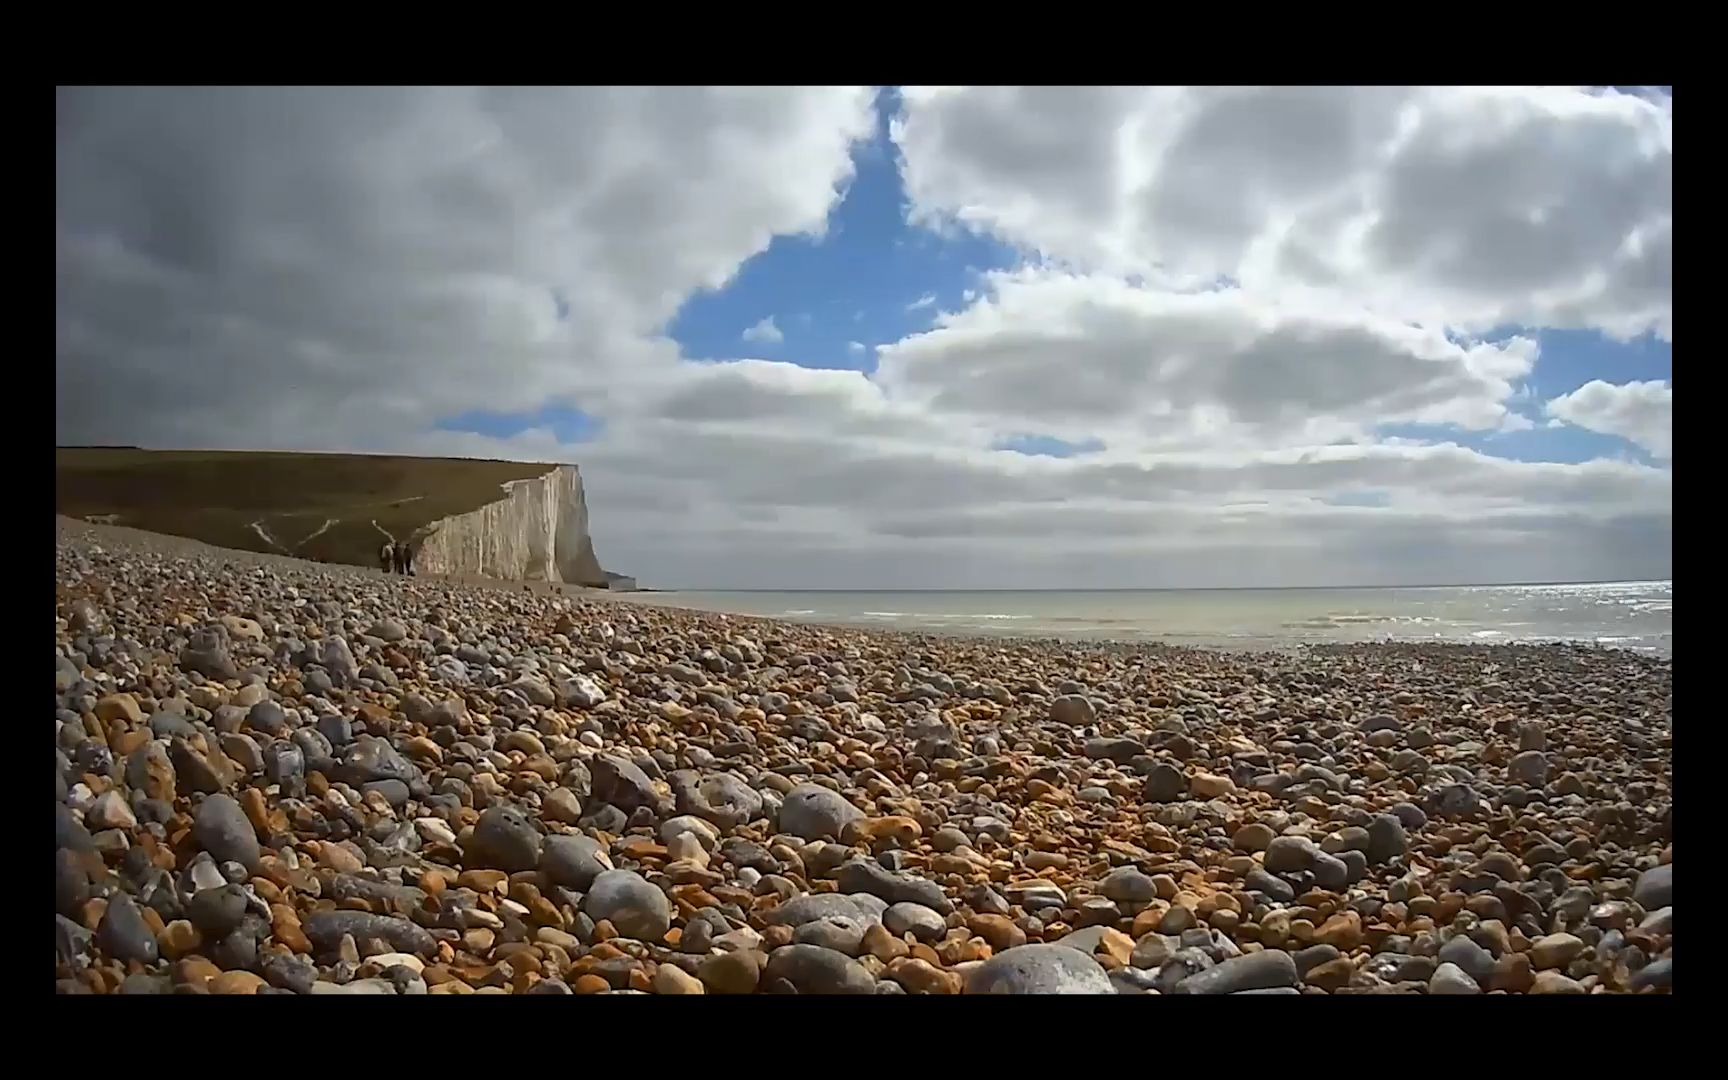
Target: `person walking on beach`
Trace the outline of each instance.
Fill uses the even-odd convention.
[[[393,543],[386,541],[379,550],[380,567],[384,572],[389,573],[393,571],[395,562],[395,551]]]
[[[409,576],[414,576],[414,559],[417,552],[415,546],[410,542],[403,542],[398,549],[403,568],[402,572]]]

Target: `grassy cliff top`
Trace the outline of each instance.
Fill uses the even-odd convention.
[[[387,534],[401,540],[433,521],[472,510],[503,497],[503,483],[542,476],[557,465],[486,460],[313,453],[225,451],[155,451],[132,448],[67,447],[56,450],[56,511],[60,514],[192,538],[219,546],[372,566]]]

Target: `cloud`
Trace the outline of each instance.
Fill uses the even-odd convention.
[[[932,293],[926,293],[919,297],[918,299],[907,305],[906,311],[914,311],[926,308],[932,307],[936,304],[937,300],[936,296]]]
[[[1670,384],[1664,381],[1640,381],[1617,385],[1593,379],[1572,392],[1547,402],[1546,411],[1553,418],[1594,432],[1621,437],[1643,448],[1654,458],[1666,460],[1672,457],[1672,392]]]
[[[676,375],[678,350],[656,332],[694,290],[720,288],[777,234],[818,234],[851,173],[850,145],[873,130],[872,93],[862,88],[148,88],[63,89],[57,92],[57,420],[62,440],[384,449],[413,445],[438,417],[474,409],[529,412],[551,401],[572,402],[595,414],[618,413],[640,389]],[[551,289],[570,306],[561,320]]]
[[[741,336],[745,342],[777,344],[782,343],[785,337],[776,324],[773,315],[764,318],[744,331]]]
[[[917,219],[959,223],[1084,268],[1192,285],[1226,276],[1259,293],[1317,289],[1362,299],[1395,317],[1481,330],[1505,324],[1599,328],[1628,337],[1648,328],[1671,337],[1672,99],[1568,88],[1268,88],[904,88],[902,113],[892,127]]]
[[[1270,301],[1237,289],[1185,294],[1134,286],[1116,277],[1033,270],[991,275],[991,294],[962,312],[941,318],[935,329],[880,348],[878,381],[896,397],[920,401],[936,412],[970,414],[1021,430],[1026,422],[1064,437],[1084,438],[1103,431],[1162,447],[1239,440],[1337,439],[1393,422],[1450,423],[1478,431],[1518,424],[1504,404],[1537,358],[1535,342],[1519,337],[1497,344],[1459,345],[1444,335],[1349,307]]]
[[[1447,427],[1484,434],[1526,428],[1537,414],[1525,388],[1543,357],[1530,337],[1485,341],[1443,329],[1513,316],[1532,325],[1667,326],[1667,103],[1561,91],[1297,91],[1283,104],[1251,91],[1036,90],[910,91],[896,134],[916,215],[985,230],[1025,249],[1023,268],[969,277],[958,311],[930,304],[927,330],[847,351],[878,356],[877,372],[686,358],[663,329],[685,299],[724,286],[777,235],[820,235],[852,176],[851,150],[874,129],[870,92],[857,88],[190,90],[60,90],[57,100],[57,422],[61,441],[387,451],[581,463],[601,558],[658,586],[948,588],[1168,586],[1667,576],[1671,536],[1671,470],[1637,462],[1521,463],[1452,444]],[[1557,398],[1541,416],[1656,445],[1638,383]],[[479,412],[532,425],[502,437],[439,428]],[[1507,226],[1528,251],[1495,247],[1508,207],[1541,209],[1539,227]],[[567,443],[555,418],[580,413],[597,421],[589,442]],[[1426,441],[1381,436],[1392,421],[1440,425]],[[862,335],[850,303],[833,320]]]

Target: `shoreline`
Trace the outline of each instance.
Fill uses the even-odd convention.
[[[1672,664],[1671,652],[1581,639],[1491,642],[1457,639],[1382,639],[1363,641],[1282,641],[1274,636],[1255,637],[1252,644],[1237,645],[1213,640],[1192,643],[1156,637],[1140,638],[1076,631],[1069,635],[1003,630],[916,628],[721,610],[676,604],[667,598],[700,590],[649,590],[622,592],[557,582],[514,582],[470,576],[419,575],[408,580],[440,583],[463,589],[511,592],[626,605],[630,607],[753,621],[771,626],[788,625],[848,632],[895,635],[921,640],[978,643],[1022,642],[1046,648],[1088,647],[1117,650],[1183,650],[1243,656],[1299,655],[1307,650],[1336,648],[1399,649],[1449,648],[1466,649],[1586,649],[1618,652]],[[338,573],[351,572],[385,578],[397,577],[371,567],[348,564],[322,563],[288,555],[222,548],[189,538],[57,516],[57,535],[85,537],[99,543],[103,538],[171,554],[204,554],[243,562],[320,568]],[[1198,589],[1194,590],[1137,590],[1155,592],[1261,591],[1248,590]],[[1024,590],[1028,592],[1109,592],[1113,590]],[[744,594],[785,590],[732,590]],[[989,593],[1015,590],[970,590]]]
[[[936,635],[700,611],[551,585],[470,584],[221,549],[154,534],[63,521],[57,538],[57,992],[66,993],[418,994],[587,993],[1661,994],[1671,990],[1672,661],[1599,646],[1345,643],[1255,654],[1185,646]]]

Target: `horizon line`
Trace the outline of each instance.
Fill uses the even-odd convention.
[[[1672,584],[1672,577],[1660,578],[1600,579],[1488,582],[1468,582],[1380,585],[1211,586],[1109,587],[1069,588],[1063,587],[1001,588],[773,588],[653,587],[644,591],[667,593],[681,592],[732,593],[1079,593],[1265,591],[1325,591],[1465,588],[1499,588],[1572,585],[1627,585]]]

